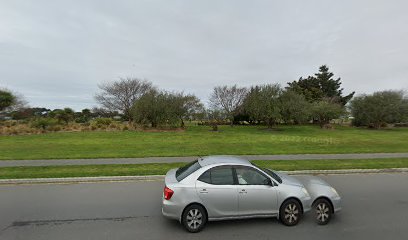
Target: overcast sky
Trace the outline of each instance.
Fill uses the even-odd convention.
[[[312,74],[323,64],[327,64],[336,75],[341,77],[346,94],[354,90],[359,93],[390,89],[408,89],[408,1],[370,1],[349,0],[345,1],[312,0],[282,1],[226,1],[216,0],[212,1],[132,0],[0,0],[0,86],[23,94],[31,106],[44,106],[50,108],[72,107],[77,110],[96,106],[93,96],[98,90],[97,83],[115,80],[121,77],[136,77],[150,80],[157,86],[169,90],[181,90],[195,94],[205,101],[215,85],[236,84],[243,86],[267,83],[281,83],[284,87],[287,82]]]

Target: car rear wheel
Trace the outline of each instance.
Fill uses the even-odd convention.
[[[331,204],[325,199],[319,199],[314,203],[313,207],[315,214],[315,218],[316,222],[320,225],[324,225],[328,223],[330,221],[332,214],[333,211],[332,210]]]
[[[287,226],[292,226],[296,225],[299,221],[302,215],[302,210],[300,205],[299,202],[294,199],[289,199],[283,203],[280,209],[280,219],[283,224]]]
[[[182,218],[182,223],[186,229],[188,231],[194,233],[201,231],[204,227],[207,221],[207,216],[206,212],[202,206],[194,204],[189,206],[184,210]]]

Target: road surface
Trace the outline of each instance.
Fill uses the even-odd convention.
[[[335,239],[405,239],[408,235],[408,174],[360,174],[320,176],[337,188],[343,199],[343,210],[326,226],[317,226],[308,214],[297,227],[285,227],[275,219],[257,219],[209,223],[202,233],[188,234],[177,221],[164,219],[161,215],[161,198],[163,185],[162,181],[142,182],[131,182],[68,184],[8,185],[0,187],[0,240],[19,239],[41,240],[88,239],[135,239],[139,240],[150,239],[225,239],[300,239],[304,240]]]

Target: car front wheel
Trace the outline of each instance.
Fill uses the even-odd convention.
[[[299,221],[302,215],[302,211],[299,202],[293,199],[289,199],[283,203],[280,209],[280,219],[284,225],[288,226],[292,226],[296,225]]]
[[[182,217],[182,223],[186,229],[188,231],[194,233],[201,231],[204,227],[207,221],[207,217],[206,212],[202,206],[193,204],[187,207],[184,211]]]
[[[313,208],[313,209],[315,213],[315,218],[316,222],[320,225],[324,225],[328,223],[330,221],[332,214],[332,208],[330,203],[325,199],[319,199],[314,203]]]

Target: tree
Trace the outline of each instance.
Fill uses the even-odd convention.
[[[6,110],[9,112],[17,111],[21,109],[26,107],[27,103],[24,98],[21,94],[10,91],[6,89],[0,89],[0,111],[2,111]]]
[[[47,116],[48,114],[51,110],[46,108],[40,108],[38,107],[32,108],[27,107],[25,108],[18,109],[10,113],[13,119],[18,120],[27,119],[36,117]]]
[[[344,106],[340,104],[335,102],[331,102],[328,100],[324,100],[317,102],[313,102],[311,108],[311,113],[313,118],[316,119],[320,126],[322,128],[332,120],[338,118],[345,113],[345,111]]]
[[[306,78],[301,78],[297,81],[289,82],[287,89],[291,90],[304,95],[306,99],[310,102],[317,102],[321,101],[325,99],[330,99],[330,101],[340,103],[338,104],[346,105],[349,100],[354,96],[355,92],[353,92],[347,95],[343,96],[343,88],[341,88],[341,78],[334,79],[334,74],[328,70],[330,69],[326,65],[322,65],[319,69],[319,72],[315,74]]]
[[[226,86],[218,86],[214,88],[209,100],[211,105],[213,109],[220,109],[224,111],[227,115],[230,121],[232,127],[234,114],[238,111],[242,104],[246,96],[247,92],[247,88],[240,88],[235,85],[230,87]]]
[[[276,124],[281,117],[281,105],[279,100],[282,90],[278,84],[270,84],[268,85],[264,85],[252,87],[249,91],[244,101],[243,107],[245,112],[249,115],[252,120],[257,121],[262,121],[266,123],[270,127]]]
[[[118,111],[122,112],[125,118],[130,121],[133,121],[133,117],[131,111],[133,105],[140,97],[153,88],[152,84],[148,81],[142,80],[135,78],[121,78],[117,81],[98,85],[102,92],[95,95],[95,100],[99,103],[105,108],[111,111]]]
[[[182,93],[167,92],[163,91],[151,90],[136,101],[133,107],[133,116],[136,122],[142,124],[148,124],[155,128],[162,125],[170,125],[174,126],[180,124],[181,127],[184,127],[184,119],[191,118],[195,114],[202,110],[203,106],[195,95],[186,95]]]
[[[382,91],[380,92],[376,92],[371,95],[361,95],[355,98],[351,101],[350,108],[353,118],[353,125],[358,126],[367,126],[372,127],[376,129],[380,128],[382,124],[390,123],[395,123],[405,121],[408,119],[408,99],[402,91]]]
[[[185,127],[184,120],[185,119],[190,119],[194,118],[195,115],[198,114],[203,111],[203,105],[197,97],[193,95],[185,95],[182,93],[168,93],[169,109],[167,109],[167,110],[176,115],[179,120],[180,120],[181,126],[181,127]]]
[[[133,113],[133,117],[136,122],[140,124],[146,125],[150,124],[154,128],[165,124],[174,121],[174,116],[176,115],[171,116],[169,110],[169,105],[167,99],[167,94],[163,92],[160,92],[156,90],[151,90],[142,96],[134,103],[132,111]]]
[[[65,108],[63,109],[55,109],[49,113],[49,116],[56,119],[58,122],[59,123],[63,123],[67,124],[74,119],[74,116],[75,112],[70,108]]]
[[[303,123],[309,120],[311,114],[310,111],[311,105],[306,99],[303,95],[290,90],[285,90],[280,97],[281,110],[280,112],[282,119],[285,123],[291,123],[298,124]]]
[[[218,109],[211,108],[213,109],[206,109],[205,112],[206,117],[208,120],[208,121],[212,128],[212,131],[218,131],[218,127],[219,123],[227,119],[226,113],[222,110]]]
[[[79,123],[85,123],[90,121],[92,117],[92,113],[91,110],[86,108],[87,109],[84,109],[80,112],[78,112],[74,113],[74,117],[76,122]]]
[[[6,90],[0,90],[0,111],[2,111],[11,106],[15,103],[16,99],[16,98],[10,91]]]

